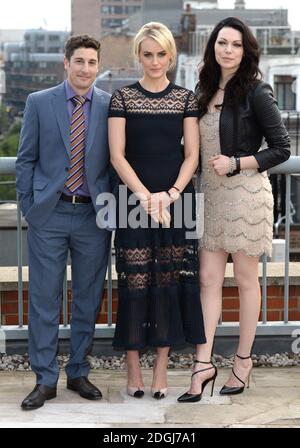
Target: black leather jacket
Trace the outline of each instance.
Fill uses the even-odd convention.
[[[243,157],[253,155],[256,159],[258,163],[260,172],[264,171],[287,160],[290,156],[290,139],[287,130],[283,124],[279,110],[270,85],[261,81],[248,93],[245,103],[240,105],[236,112],[232,107],[226,105],[226,95],[220,117],[220,142],[222,154],[229,156]],[[267,144],[267,148],[259,151],[264,136]]]

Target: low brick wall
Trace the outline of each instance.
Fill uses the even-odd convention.
[[[1,291],[1,325],[18,325],[18,295],[17,291]],[[284,294],[283,286],[269,286],[267,289],[267,309],[267,321],[279,321],[283,320]],[[237,287],[223,287],[223,303],[222,320],[225,322],[235,322],[239,320],[239,303]],[[289,295],[289,321],[300,321],[300,285],[298,286],[290,286]],[[105,289],[103,297],[102,306],[97,318],[97,323],[106,324],[108,317],[108,309],[107,292]],[[113,288],[112,315],[113,324],[116,322],[116,318],[118,302],[117,290]],[[23,309],[24,311],[23,317],[25,326],[28,324],[28,292],[24,291]],[[70,320],[72,300],[72,293],[68,289],[68,318]],[[63,323],[63,317],[61,314],[61,323]]]
[[[1,325],[18,325],[18,291],[3,291],[0,293],[1,301]],[[107,292],[105,289],[103,296],[101,310],[98,315],[97,319],[97,323],[103,324],[107,323],[108,317],[108,307]],[[23,296],[23,324],[26,325],[28,324],[28,291],[24,291]],[[113,291],[113,323],[117,322],[116,321],[117,304],[118,302],[116,288]],[[72,298],[72,294],[71,290],[68,290],[68,321],[70,320],[71,314]],[[60,324],[64,323],[63,322],[63,316],[61,312]]]
[[[284,286],[267,286],[267,321],[280,321],[284,319],[283,309],[284,309]],[[239,311],[238,313],[239,306],[238,291],[236,287],[223,287],[223,301],[222,320],[225,322],[235,322],[239,320]],[[289,291],[289,320],[294,321],[300,321],[300,286],[290,286]],[[262,319],[262,313],[260,313],[259,321]]]
[[[17,267],[9,267],[7,268],[0,268],[0,305],[1,325],[18,325],[18,303],[17,280]],[[279,321],[283,320],[284,298],[284,263],[268,263],[267,296],[267,321]],[[229,262],[227,266],[223,290],[223,305],[222,318],[223,322],[237,322],[239,319],[239,307],[238,290],[233,279],[232,266]],[[289,269],[290,273],[289,302],[289,321],[300,321],[300,263],[290,263]],[[23,270],[23,324],[28,325],[28,270],[25,266]],[[107,289],[105,289],[101,309],[97,318],[97,323],[107,324],[108,312]],[[112,316],[113,323],[116,322],[117,309],[118,303],[116,274],[113,268],[113,287]],[[68,270],[68,319],[70,319],[72,300],[70,273]],[[61,313],[61,323],[63,323],[63,317]]]
[[[290,231],[290,249],[291,251],[294,249],[299,249],[300,247],[300,224],[291,224]],[[285,239],[285,231],[283,227],[279,229],[279,238]]]

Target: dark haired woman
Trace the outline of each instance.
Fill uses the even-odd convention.
[[[273,198],[266,170],[287,160],[290,156],[288,136],[270,86],[260,80],[258,43],[247,26],[237,18],[230,17],[217,24],[209,39],[199,77],[198,94],[201,115],[200,124],[202,168],[200,190],[204,195],[204,232],[201,240],[200,265],[201,297],[207,343],[197,346],[196,362],[189,392],[178,398],[180,402],[199,401],[204,388],[211,380],[213,385],[217,370],[210,361],[215,331],[221,312],[222,288],[228,255],[232,256],[235,281],[238,287],[240,303],[240,337],[231,376],[220,391],[221,395],[242,393],[249,380],[252,367],[251,350],[255,336],[261,301],[258,273],[259,256],[265,253],[270,256],[272,246]],[[263,136],[268,146],[260,151]]]

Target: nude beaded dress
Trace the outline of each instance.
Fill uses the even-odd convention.
[[[229,253],[243,251],[250,256],[259,256],[265,253],[267,256],[271,256],[272,248],[273,218],[273,197],[270,183],[266,172],[259,173],[257,169],[243,170],[238,174],[232,177],[218,176],[208,164],[208,160],[215,155],[220,154],[219,124],[220,116],[220,110],[204,114],[200,121],[201,149],[201,162],[202,168],[199,191],[204,194],[204,231],[200,242],[200,246],[212,251],[222,249]]]

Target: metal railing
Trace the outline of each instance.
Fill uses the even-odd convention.
[[[18,325],[1,325],[1,305],[0,308],[0,328],[5,332],[7,340],[27,339],[28,331],[28,326],[23,324],[23,317],[24,313],[23,304],[23,268],[22,239],[22,216],[18,199],[17,200],[17,249],[18,271]],[[96,324],[95,337],[104,337],[108,338],[113,337],[114,331],[114,326],[112,322],[112,251],[109,252],[108,264],[106,280],[107,285],[108,315],[107,324]],[[68,299],[67,295],[68,287],[68,279],[67,266],[63,282],[62,297],[62,309],[63,323],[60,327],[59,332],[59,337],[62,339],[69,338],[70,332],[70,327],[68,317]],[[5,175],[15,175],[15,167],[16,157],[0,157],[0,176]]]
[[[259,325],[257,331],[257,335],[290,335],[294,329],[299,329],[300,322],[296,321],[289,322],[289,270],[290,242],[290,212],[291,178],[291,174],[300,174],[300,157],[292,156],[288,161],[270,170],[272,174],[286,174],[286,208],[285,231],[285,263],[284,286],[284,321],[268,322],[267,317],[267,276],[268,264],[267,257],[263,255],[262,264],[262,320]],[[27,339],[28,329],[23,323],[23,284],[22,261],[22,234],[21,213],[18,201],[17,202],[17,248],[18,270],[18,326],[9,325],[0,327],[5,332],[7,340]],[[112,292],[113,288],[112,269],[112,255],[110,251],[107,275],[108,309],[108,319],[106,324],[97,324],[95,331],[95,338],[109,338],[113,336],[114,332],[114,325],[112,322]],[[60,327],[59,333],[59,337],[63,339],[69,337],[70,333],[68,318],[67,287],[67,273],[64,279],[62,303],[63,323]],[[238,323],[234,322],[230,322],[222,323],[220,320],[217,330],[217,335],[232,336],[238,335]],[[0,175],[15,175],[15,157],[2,157],[0,160]],[[1,323],[1,308],[0,310],[0,325]]]
[[[281,116],[283,120],[283,122],[289,134],[291,141],[292,150],[294,155],[300,155],[300,112],[298,111],[281,111]]]

